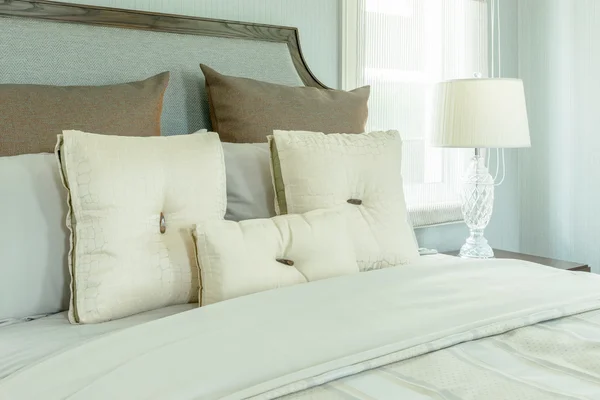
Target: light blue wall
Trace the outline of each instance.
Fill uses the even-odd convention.
[[[600,3],[596,0],[520,0],[519,5],[519,70],[525,86],[528,101],[532,148],[521,152],[519,158],[521,177],[521,232],[520,239],[522,250],[535,254],[588,263],[595,272],[600,272],[600,216],[598,212],[600,201],[600,116],[598,96],[600,91]]]
[[[250,22],[292,26],[299,28],[302,49],[308,64],[317,77],[325,84],[331,87],[338,87],[339,79],[340,11],[339,0],[304,0],[300,1],[292,0],[76,0],[65,2],[157,12]]]
[[[505,149],[506,177],[503,183],[496,188],[494,213],[487,231],[487,237],[493,247],[506,250],[519,251],[520,247],[519,239],[520,235],[520,228],[519,179],[520,174],[518,160],[519,150],[514,150]],[[499,52],[495,57],[495,64],[496,76],[518,78],[518,0],[499,0],[500,10],[500,25],[495,31],[494,35],[499,44]],[[490,167],[493,171],[495,166],[493,157]]]

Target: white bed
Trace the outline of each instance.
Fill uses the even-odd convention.
[[[251,295],[201,308],[191,305],[171,307],[103,324],[70,326],[63,313],[31,321],[0,327],[1,358],[10,362],[3,363],[0,398],[154,398],[211,399],[272,398],[286,395],[290,398],[347,399],[600,399],[600,310],[600,278],[516,261],[467,262],[451,257],[429,255],[416,264],[320,281]]]
[[[436,399],[600,399],[600,311],[592,311],[519,329],[501,335],[463,343],[404,361],[394,363],[324,384],[289,396],[290,399],[404,399],[411,400]]]
[[[410,264],[359,273],[351,246],[346,253],[357,273],[272,289],[199,307],[195,304],[176,305],[115,320],[109,315],[90,324],[70,324],[67,314],[72,277],[68,267],[69,237],[64,225],[68,207],[53,154],[22,154],[0,158],[2,187],[11,196],[0,195],[0,203],[5,214],[0,231],[0,400],[51,399],[244,399],[248,398],[457,400],[470,399],[600,399],[600,276],[566,271],[515,260],[468,261],[441,255],[423,257]],[[324,89],[305,64],[299,47],[297,30],[291,28],[107,9],[51,2],[18,0],[0,3],[0,21],[2,33],[0,67],[0,84],[101,85],[134,81],[166,70],[172,72],[161,121],[163,135],[183,134],[210,127],[209,112],[198,64],[206,61],[228,74],[292,86],[303,85]],[[274,216],[270,150],[265,146],[223,145],[227,180],[227,219],[238,220]],[[150,229],[163,234],[165,222],[161,207]],[[280,256],[269,258],[269,263],[293,267],[294,261]],[[143,287],[146,297],[133,299],[141,304],[157,292]],[[362,205],[360,197],[344,198],[344,204]],[[132,274],[124,282],[135,286],[140,275]],[[125,300],[114,295],[109,311]],[[358,236],[370,229],[345,229]],[[27,316],[60,311],[48,316]],[[375,251],[381,242],[372,240]],[[401,187],[401,178],[392,181]]]
[[[18,320],[0,325],[0,380],[47,357],[57,354],[108,334],[140,324],[196,308],[198,304],[183,304],[159,309],[108,322],[103,324],[79,325],[71,325],[68,320],[67,311],[31,320]]]

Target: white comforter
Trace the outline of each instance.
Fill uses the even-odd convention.
[[[0,381],[0,398],[15,399],[43,398],[100,399],[134,398],[211,399],[271,398],[301,390],[353,374],[405,360],[428,353],[445,354],[437,350],[556,318],[600,308],[600,277],[589,274],[566,272],[518,261],[494,260],[481,262],[457,260],[451,264],[416,265],[391,268],[294,286],[235,299],[150,322],[107,335],[38,362]]]
[[[346,377],[283,397],[287,400],[325,399],[330,400],[429,400],[509,400],[600,399],[600,311],[592,311],[513,330],[504,334],[467,342]]]

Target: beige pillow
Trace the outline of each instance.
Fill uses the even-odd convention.
[[[144,136],[157,136],[161,133],[160,126],[163,98],[169,79],[169,72],[165,72],[142,81],[102,86],[55,86],[20,84],[0,84],[0,156],[6,156],[44,152],[53,153],[57,137],[63,130],[81,130],[111,135]]]
[[[353,247],[346,223],[346,217],[341,210],[316,210],[302,215],[288,215],[265,219],[248,220],[240,222],[211,220],[199,223],[194,232],[198,262],[202,284],[200,296],[202,306],[249,294],[271,289],[359,272]]]
[[[226,203],[225,171],[222,148],[217,134],[212,132],[177,136],[140,138],[100,135],[75,131],[65,131],[57,146],[63,181],[68,189],[69,205],[67,224],[71,231],[70,271],[72,275],[71,302],[69,312],[69,321],[77,323],[97,323],[171,305],[198,301],[198,274],[191,230],[198,221],[223,219]]]
[[[409,263],[418,259],[419,255],[411,227],[408,221],[403,189],[401,169],[402,142],[398,131],[376,132],[350,135],[346,134],[331,134],[297,131],[276,131],[271,139],[273,179],[275,188],[277,212],[281,214],[296,214],[318,209],[339,208],[345,211],[353,241],[359,267],[362,271]]]
[[[367,104],[370,92],[370,86],[362,87],[349,92],[330,89],[322,89],[311,87],[293,87],[269,83],[251,79],[223,75],[201,63],[201,68],[205,76],[213,131],[219,132],[222,141],[227,142],[250,143],[267,142],[267,136],[272,134],[274,129],[297,130],[310,130],[328,133],[342,132],[347,133],[359,133],[364,131],[368,115],[368,108]]]

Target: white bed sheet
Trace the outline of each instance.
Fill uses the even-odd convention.
[[[171,315],[197,308],[197,304],[186,304],[168,307],[139,314],[125,318],[99,324],[79,325],[73,325],[69,323],[66,312],[64,312],[33,320],[14,323],[4,326],[0,326],[0,380],[44,358],[51,356],[80,345],[90,340],[130,327]]]
[[[56,314],[29,321],[14,322],[6,325],[0,325],[0,380],[16,372],[45,358],[59,353],[105,335],[133,326],[196,308],[198,304],[186,304],[168,307],[139,314],[126,318],[98,324],[80,325],[73,325],[69,323],[66,312]],[[419,264],[440,263],[452,262],[456,257],[438,254],[420,257]]]
[[[0,326],[0,380],[46,357],[54,355],[104,335],[147,322],[196,308],[198,304],[186,304],[168,307],[139,314],[129,317],[104,323],[84,325],[73,325],[69,323],[66,312],[56,314],[29,321],[18,322]],[[449,256],[439,254],[420,257],[419,264],[440,263],[449,263],[457,258]]]
[[[269,291],[146,323],[154,317],[146,315],[94,326],[72,326],[58,319],[58,325],[49,318],[13,326],[12,342],[35,350],[32,357],[15,360],[29,366],[0,381],[0,391],[8,398],[164,398],[271,398],[295,392],[289,399],[452,399],[456,400],[555,399],[600,399],[599,339],[600,333],[600,278],[588,274],[562,271],[517,261],[468,262],[442,256],[422,257],[418,264],[360,274]],[[85,341],[85,329],[108,329],[103,335],[93,331]],[[0,329],[0,344],[7,336],[8,326]],[[63,346],[75,334],[76,345]],[[108,328],[126,323],[130,329]],[[153,312],[168,316],[170,311],[160,310]],[[55,333],[60,340],[52,350]],[[50,335],[42,330],[49,325]]]

